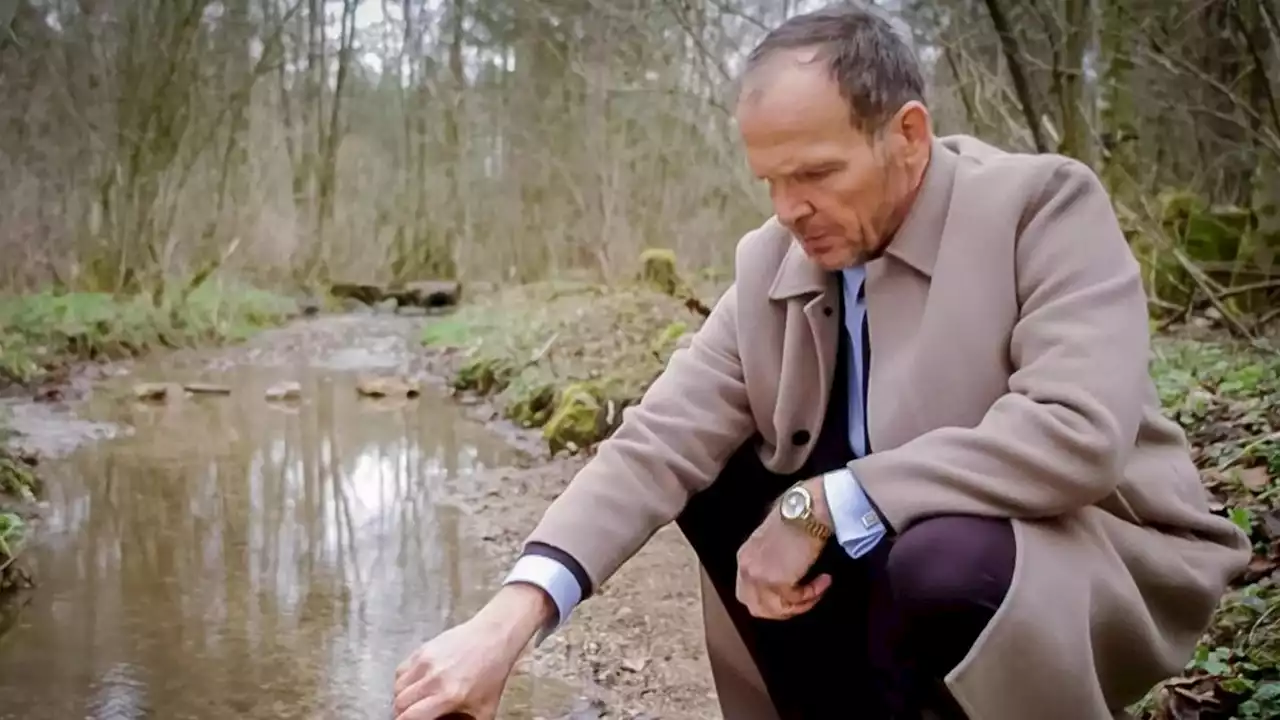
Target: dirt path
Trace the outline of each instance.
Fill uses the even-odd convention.
[[[720,718],[704,650],[696,566],[693,553],[674,526],[663,529],[613,577],[600,593],[579,607],[568,623],[524,660],[532,674],[558,676],[581,684],[614,717],[686,718],[692,720]],[[484,541],[505,563],[514,559],[522,541],[550,501],[584,461],[562,459],[528,469],[515,469],[489,473],[460,499]]]

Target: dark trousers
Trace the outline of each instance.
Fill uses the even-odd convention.
[[[941,718],[964,720],[965,716],[943,688],[942,678],[959,663],[998,608],[1012,580],[1015,547],[1009,521],[965,516],[942,516],[920,522],[899,535],[889,537],[867,556],[854,561],[831,539],[810,574],[830,573],[833,581],[822,600],[806,614],[782,621],[754,619],[736,599],[737,550],[771,510],[776,499],[791,484],[844,464],[823,451],[792,477],[769,474],[748,444],[731,459],[714,484],[693,498],[676,522],[697,554],[759,669],[778,714],[785,720],[823,720],[855,716],[863,720],[902,720],[919,718],[926,708]]]

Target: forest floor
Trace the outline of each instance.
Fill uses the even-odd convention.
[[[479,488],[472,501],[492,505],[490,541],[511,555],[550,501],[586,460],[573,449],[589,446],[616,425],[620,408],[635,401],[664,365],[681,334],[696,329],[701,319],[672,297],[639,287],[609,290],[588,284],[546,284],[515,288],[468,304],[452,316],[427,327],[424,341],[431,349],[435,371],[449,378],[455,390],[495,422],[516,426],[543,442],[556,459],[499,480],[535,502],[503,503],[494,488]],[[1248,572],[1223,600],[1210,630],[1183,675],[1153,690],[1133,711],[1144,720],[1255,720],[1280,716],[1280,432],[1280,356],[1190,326],[1155,336],[1152,371],[1165,412],[1185,429],[1217,511],[1248,531],[1256,546]],[[695,558],[677,531],[670,527],[657,534],[612,580],[598,596],[575,611],[568,625],[539,649],[530,662],[561,667],[567,663],[602,686],[611,707],[693,718],[718,718],[702,647]],[[709,304],[714,299],[715,282],[698,289]]]

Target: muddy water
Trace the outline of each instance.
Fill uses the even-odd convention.
[[[414,401],[378,402],[356,397],[356,373],[405,367],[415,326],[406,319],[329,319],[270,335],[249,348],[142,365],[98,388],[88,400],[68,408],[76,419],[35,408],[16,408],[17,422],[35,445],[81,428],[116,428],[115,438],[95,440],[43,465],[49,507],[32,559],[39,583],[0,642],[0,718],[31,720],[389,718],[393,668],[420,642],[473,611],[503,572],[465,539],[465,515],[439,500],[452,484],[513,460],[508,445],[461,418],[453,406],[430,390]],[[519,677],[508,690],[504,718],[559,717],[573,697],[563,685]],[[136,380],[197,380],[231,385],[231,396],[199,396],[160,404],[139,404],[128,391]],[[273,404],[264,398],[266,388],[282,379],[301,383],[302,401]]]

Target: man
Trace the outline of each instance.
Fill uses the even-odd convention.
[[[549,632],[665,524],[676,520],[701,561],[708,650],[725,718],[969,718],[977,720],[1088,720],[1117,717],[1155,683],[1182,670],[1227,585],[1249,560],[1248,540],[1230,522],[1211,514],[1181,431],[1162,416],[1148,369],[1148,321],[1141,277],[1103,188],[1089,168],[1062,156],[1006,154],[970,138],[934,138],[917,61],[889,24],[869,10],[844,6],[790,19],[751,54],[735,112],[750,165],[769,185],[776,216],[739,241],[735,280],[704,325],[545,514],[503,588],[474,618],[423,645],[397,672],[395,710],[400,720],[425,720],[456,712],[491,719],[508,673],[534,634]]]

